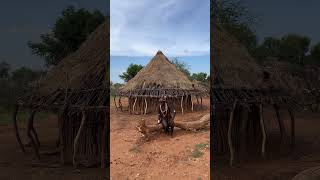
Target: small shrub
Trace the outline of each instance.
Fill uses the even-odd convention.
[[[191,155],[193,158],[197,158],[201,157],[204,153],[202,151],[209,147],[209,143],[200,143],[195,145],[195,149],[193,150]]]
[[[199,150],[200,149],[195,149],[192,153],[192,157],[194,158],[198,158],[202,156],[204,153]]]

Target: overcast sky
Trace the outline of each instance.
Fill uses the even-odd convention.
[[[156,1],[146,0],[112,0],[111,5],[111,55],[149,55],[153,56],[157,49],[161,49],[169,55],[167,56],[203,54],[209,53],[209,39],[208,35],[209,27],[209,0],[160,0]],[[63,9],[69,5],[73,5],[91,10],[98,9],[108,14],[109,0],[30,0],[26,1],[16,0],[2,0],[0,8],[0,61],[4,60],[10,63],[14,67],[18,67],[25,66],[35,68],[41,68],[44,61],[38,57],[31,54],[30,50],[27,46],[27,41],[38,41],[40,34],[48,32]],[[320,5],[320,0],[310,0],[306,1],[298,0],[242,0],[248,7],[249,11],[253,13],[259,17],[259,22],[256,27],[256,31],[260,40],[267,36],[272,36],[279,37],[290,32],[306,35],[312,39],[312,43],[320,42],[320,26],[318,23],[320,15],[319,9]]]
[[[7,61],[14,68],[25,66],[36,69],[43,68],[44,61],[38,57],[31,54],[31,50],[27,47],[27,43],[29,40],[38,42],[40,34],[49,32],[56,19],[61,15],[62,10],[69,5],[73,5],[77,8],[84,8],[90,10],[98,9],[105,14],[108,14],[109,10],[109,0],[33,0],[1,0],[0,11],[0,61]]]
[[[112,0],[110,6],[111,30],[110,37],[111,55],[142,56],[148,55],[146,56],[154,55],[159,50],[165,51],[167,56],[209,55],[210,45],[210,0],[156,0],[158,1],[144,0],[135,1],[129,0]]]
[[[303,35],[310,37],[313,43],[320,42],[320,26],[319,22],[320,12],[320,0],[309,0],[305,1],[301,0],[242,0],[248,9],[251,13],[259,18],[258,25],[257,23],[256,30],[257,34],[260,41],[265,37],[269,36],[276,37],[280,37],[288,33],[295,33]]]

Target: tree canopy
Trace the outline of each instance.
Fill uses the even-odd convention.
[[[173,58],[171,61],[177,68],[179,70],[185,74],[189,79],[191,74],[190,72],[190,68],[188,64],[182,61],[177,58]]]
[[[193,73],[191,77],[192,80],[196,80],[202,82],[207,82],[208,81],[208,77],[207,73],[201,72],[197,73]]]
[[[58,18],[53,27],[50,33],[42,34],[40,36],[41,42],[33,42],[29,41],[28,45],[31,49],[33,54],[37,55],[44,58],[47,66],[57,65],[62,59],[79,48],[80,45],[86,40],[87,36],[97,28],[103,22],[105,18],[103,14],[99,11],[90,12],[84,9],[80,9],[76,10],[72,5],[62,11],[62,16]]]
[[[249,13],[248,9],[244,6],[240,0],[216,0],[216,6],[213,6],[211,17],[215,13],[217,24],[224,27],[227,31],[231,34],[242,44],[247,48],[249,52],[256,48],[257,44],[257,38],[252,26],[256,23],[257,19],[256,17]]]
[[[310,39],[307,37],[294,34],[288,34],[281,38],[279,54],[279,58],[282,59],[288,59],[300,64],[303,64],[303,60],[306,54],[309,50],[310,43]]]
[[[7,62],[3,61],[4,62],[0,62],[0,78],[8,78],[9,74],[10,66]]]
[[[18,84],[25,86],[29,85],[27,84],[39,78],[45,72],[40,71],[36,71],[28,68],[26,67],[21,67],[12,72],[11,76],[11,80]]]
[[[136,64],[132,64],[132,62],[127,69],[125,73],[124,71],[121,75],[118,76],[122,79],[126,82],[127,82],[134,77],[135,77],[135,76],[144,66]]]

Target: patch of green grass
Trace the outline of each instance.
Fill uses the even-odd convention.
[[[193,158],[197,158],[201,157],[204,153],[199,150],[200,149],[194,149],[196,150],[192,151],[192,154],[191,154]]]
[[[200,143],[195,145],[195,149],[192,151],[191,155],[193,158],[197,158],[201,157],[204,153],[202,151],[209,147],[209,144],[207,143]]]
[[[208,143],[198,143],[200,144],[196,144],[196,149],[203,150],[208,147]]]

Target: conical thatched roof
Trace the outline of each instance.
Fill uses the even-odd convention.
[[[192,82],[188,78],[185,74],[178,70],[175,65],[170,62],[164,54],[159,50],[157,53],[145,67],[139,71],[137,75],[128,82],[120,91],[129,91],[146,88],[157,88],[157,87],[165,89],[174,89],[189,90],[193,90]]]
[[[56,66],[51,69],[44,78],[41,78],[38,83],[38,87],[18,99],[18,104],[31,107],[41,107],[51,109],[54,107],[59,107],[67,101],[75,107],[86,106],[100,106],[106,102],[105,98],[107,98],[109,94],[109,88],[107,87],[109,79],[108,73],[109,67],[109,33],[110,32],[109,25],[109,17],[106,17],[105,22],[99,26],[96,30],[89,35],[87,39],[79,48],[79,49],[65,58]]]
[[[163,95],[167,95],[169,97],[179,97],[189,95],[203,95],[206,93],[202,90],[197,88],[188,78],[184,73],[178,70],[174,64],[170,62],[166,56],[159,50],[157,53],[145,67],[139,71],[137,75],[129,81],[119,90],[118,95],[122,96],[151,97],[159,97]]]
[[[263,67],[256,63],[245,48],[233,37],[221,27],[217,26],[212,26],[211,33],[212,33],[211,40],[211,62],[215,65],[211,69],[211,77],[215,80],[211,90],[213,99],[213,101],[224,103],[234,103],[235,99],[237,99],[243,103],[262,103],[270,104],[270,102],[275,103],[288,108],[296,110],[301,110],[301,106],[283,89],[282,89],[272,77],[267,78],[268,74]]]
[[[313,66],[308,65],[304,66],[292,64],[288,62],[275,60],[269,60],[263,63],[264,70],[270,73],[274,83],[276,87],[283,89],[290,93],[292,95],[297,97],[304,95],[304,90],[320,89],[319,81],[320,79],[320,68]]]
[[[49,94],[57,89],[61,88],[78,89],[89,88],[99,85],[96,83],[101,83],[102,79],[100,78],[105,78],[106,72],[107,67],[106,67],[109,56],[109,18],[107,18],[106,21],[95,30],[80,47],[77,51],[68,56],[64,59],[59,64],[49,71],[47,75],[41,80],[39,88],[41,94]],[[92,85],[84,84],[84,81],[86,77],[90,79],[90,75],[92,79],[88,82],[93,84]]]
[[[250,88],[254,88],[258,87],[262,77],[261,76],[262,72],[259,66],[249,54],[246,49],[246,48],[241,45],[233,36],[228,33],[221,27],[217,26],[214,29],[213,35],[211,39],[211,59],[215,65],[211,70],[211,76],[214,78],[218,71],[219,76],[223,82],[222,86],[225,87],[236,88],[243,87]]]

